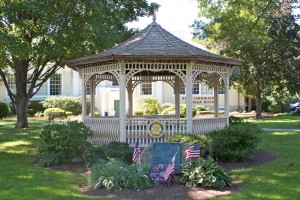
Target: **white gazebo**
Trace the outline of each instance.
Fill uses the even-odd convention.
[[[91,142],[98,143],[107,143],[113,141],[126,142],[133,146],[138,138],[142,147],[154,142],[163,142],[169,137],[177,133],[184,133],[205,134],[213,130],[222,128],[229,124],[229,80],[235,68],[242,64],[241,60],[222,56],[211,53],[184,42],[164,29],[154,20],[151,24],[131,38],[120,44],[99,54],[73,60],[67,63],[68,67],[78,71],[82,80],[82,114],[83,122],[96,133]],[[132,95],[135,88],[138,84],[145,82],[153,82],[155,81],[163,81],[168,83],[174,88],[175,108],[175,116],[133,116],[133,100]],[[94,117],[95,99],[95,88],[102,80],[118,81],[120,89],[120,97],[119,116],[111,117]],[[210,118],[194,118],[192,113],[193,105],[192,87],[194,82],[207,82],[214,90],[214,117]],[[225,89],[225,116],[219,116],[218,90],[220,83]],[[185,86],[186,90],[186,118],[180,118],[180,97],[179,90],[181,86]],[[91,89],[91,103],[90,107],[91,115],[87,117],[86,96],[86,91],[88,83]]]

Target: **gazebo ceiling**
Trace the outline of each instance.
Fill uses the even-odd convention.
[[[68,66],[73,68],[82,66],[86,67],[94,64],[103,62],[126,61],[195,61],[214,62],[223,64],[236,65],[241,65],[243,61],[238,59],[222,56],[208,52],[183,41],[164,29],[157,23],[154,21],[144,29],[126,41],[112,48],[95,55],[90,56],[70,61],[67,64]]]

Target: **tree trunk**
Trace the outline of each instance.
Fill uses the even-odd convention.
[[[15,128],[28,128],[28,123],[27,114],[28,104],[29,100],[27,98],[23,97],[17,97],[15,104],[17,117],[17,122],[15,126]]]
[[[252,110],[252,98],[250,97],[248,97],[248,110],[246,111],[251,112]]]
[[[261,107],[262,102],[261,93],[260,83],[258,82],[256,85],[256,118],[262,118]]]

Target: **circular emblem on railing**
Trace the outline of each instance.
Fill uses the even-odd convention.
[[[164,124],[158,121],[152,121],[154,122],[150,122],[148,125],[148,132],[151,137],[158,138],[163,136],[164,135],[164,131],[165,129]]]

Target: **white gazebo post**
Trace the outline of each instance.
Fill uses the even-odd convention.
[[[175,77],[174,91],[175,95],[175,111],[176,119],[180,119],[180,87],[179,78],[176,74]]]
[[[120,84],[119,82],[120,88],[120,114],[119,112],[120,118],[120,142],[126,142],[126,78],[125,67],[125,63],[120,63],[120,71],[119,78]]]
[[[218,100],[219,94],[218,95],[219,87],[219,77],[214,77],[213,82],[214,86],[213,84],[214,90],[214,115],[215,117],[219,117],[219,98]]]
[[[85,78],[84,69],[81,69],[80,72],[80,76],[82,80],[82,122],[84,122],[84,118],[86,117],[86,91],[85,82]]]
[[[192,109],[193,105],[192,92],[193,84],[192,73],[192,69],[193,63],[189,63],[191,64],[187,64],[186,69],[186,111],[187,129],[187,133],[193,133],[193,118]]]
[[[94,118],[95,114],[95,76],[92,76],[90,79],[90,84],[91,98],[90,107],[91,117]]]
[[[131,80],[129,80],[127,85],[128,99],[128,114],[129,118],[132,118],[133,114],[133,99],[132,95],[133,97],[132,82],[132,78],[129,79]]]
[[[229,126],[229,73],[226,74],[225,89],[225,116],[227,119],[227,126]]]

